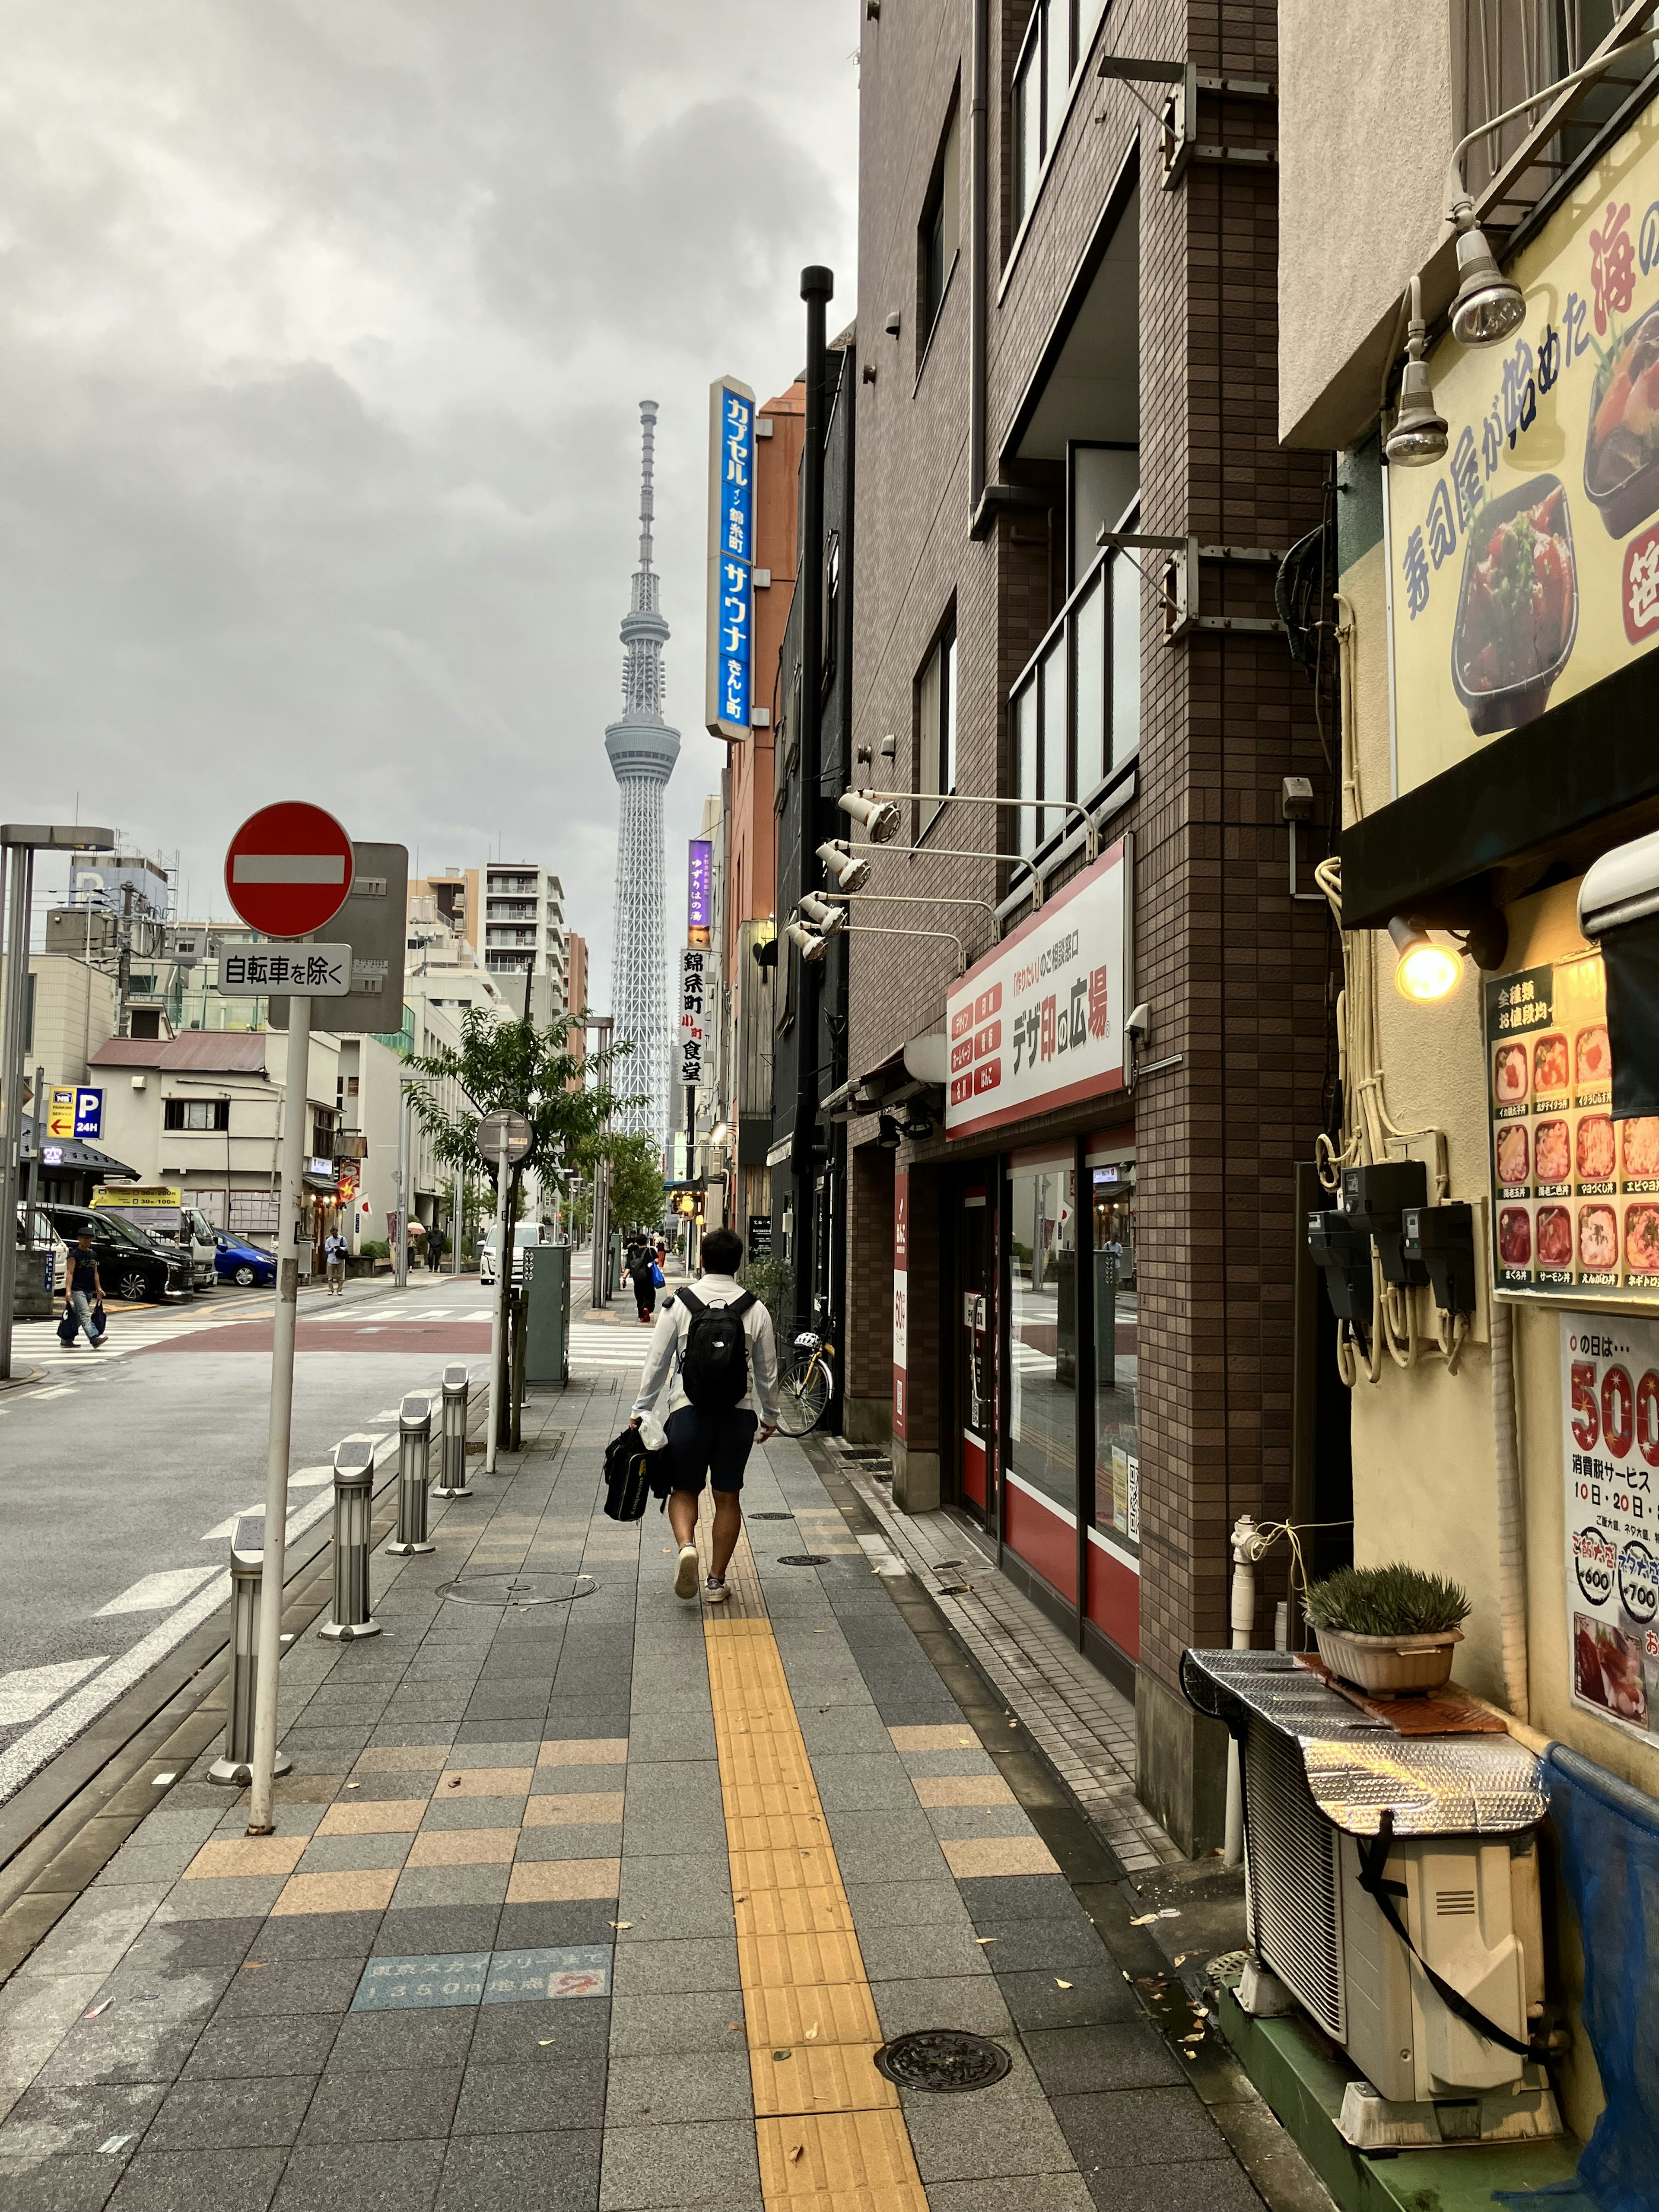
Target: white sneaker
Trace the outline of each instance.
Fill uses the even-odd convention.
[[[705,1579],[703,1594],[705,1601],[710,1604],[724,1603],[729,1600],[730,1593],[725,1578],[710,1576]]]
[[[698,1586],[698,1554],[695,1545],[684,1545],[680,1549],[674,1584],[675,1595],[688,1601],[696,1595]]]

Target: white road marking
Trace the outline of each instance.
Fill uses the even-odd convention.
[[[36,1403],[75,1394],[76,1385],[60,1385],[53,1388],[39,1390],[33,1394]]]
[[[215,1569],[198,1565],[192,1568],[158,1571],[143,1577],[99,1610],[96,1618],[130,1613],[167,1610],[189,1598]]]
[[[13,1671],[0,1676],[0,1723],[15,1724],[32,1720],[106,1662],[104,1656]]]

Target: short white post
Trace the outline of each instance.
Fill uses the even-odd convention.
[[[1256,1525],[1249,1514],[1240,1515],[1231,1534],[1234,1565],[1231,1592],[1231,1623],[1233,1650],[1249,1650],[1251,1645],[1255,1606],[1255,1550]],[[1237,1738],[1230,1735],[1229,1745],[1224,1854],[1226,1867],[1239,1866],[1243,1857],[1243,1810],[1239,1748]]]

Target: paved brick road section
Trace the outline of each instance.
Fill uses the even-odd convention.
[[[1254,2212],[1258,2197],[800,1449],[781,1441],[755,1456],[744,1501],[757,1519],[733,1567],[734,1605],[707,1614],[671,1595],[672,1540],[659,1516],[621,1529],[599,1512],[601,1449],[623,1418],[620,1389],[606,1384],[538,1404],[538,1434],[477,1497],[434,1513],[435,1555],[374,1565],[381,1638],[341,1648],[307,1635],[286,1656],[278,1834],[246,1839],[246,1811],[191,1771],[0,1993],[0,2212]],[[881,2039],[944,2024],[995,2037],[1014,2061],[1000,2084],[965,2096],[895,2093],[871,2060]],[[441,1583],[508,1571],[593,1577],[593,1593],[568,1604],[474,1607],[440,1597]],[[782,1566],[779,1555],[811,1551],[823,1565]]]

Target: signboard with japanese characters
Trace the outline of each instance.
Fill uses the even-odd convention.
[[[1646,1738],[1659,1733],[1659,1320],[1565,1312],[1560,1316],[1566,1605],[1571,1692],[1574,1704]]]
[[[908,1169],[894,1170],[894,1252],[892,1328],[893,1355],[892,1431],[895,1437],[903,1440],[908,1435]]]
[[[713,921],[713,847],[711,840],[696,839],[689,841],[688,883],[688,933],[692,944],[708,945]]]
[[[101,1134],[102,1088],[82,1086],[52,1086],[47,1092],[46,1134],[53,1139],[95,1139]]]
[[[994,1129],[1084,1098],[1126,1087],[1123,1024],[1130,1010],[1127,968],[1132,869],[1125,838],[1055,894],[953,986],[946,1001],[950,1052],[946,1136],[955,1138]]]
[[[1487,743],[1603,678],[1659,641],[1659,113],[1650,108],[1584,178],[1508,270],[1526,294],[1527,319],[1513,337],[1492,347],[1463,348],[1449,336],[1429,357],[1436,404],[1449,425],[1449,450],[1441,464],[1386,470],[1399,793],[1412,790]]]
[[[261,994],[272,991],[316,997],[344,998],[352,989],[352,947],[349,945],[303,944],[279,946],[250,945],[225,950],[219,963],[218,989],[229,994]]]
[[[710,388],[710,454],[706,723],[712,735],[736,741],[749,735],[753,657],[752,647],[754,537],[755,395],[750,388],[732,377],[717,379]]]
[[[1494,1285],[1505,1296],[1659,1304],[1659,1118],[1613,1119],[1603,965],[1600,954],[1590,953],[1493,978],[1485,987]]]
[[[681,953],[681,981],[678,1028],[678,1045],[677,1080],[682,1087],[697,1088],[704,1082],[703,1058],[709,1019],[708,991],[713,953],[707,948],[687,945]]]

